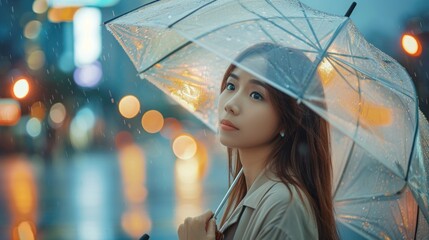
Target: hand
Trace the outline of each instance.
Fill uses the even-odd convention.
[[[214,219],[211,219],[213,215],[213,211],[208,211],[203,214],[199,216],[193,218],[189,217],[185,219],[184,223],[179,226],[178,231],[178,235],[180,240],[216,240],[216,223]]]

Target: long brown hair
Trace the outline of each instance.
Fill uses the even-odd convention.
[[[332,172],[329,125],[325,120],[305,105],[297,102],[297,100],[271,86],[267,85],[271,101],[280,119],[280,130],[285,130],[285,136],[275,140],[273,149],[266,164],[281,180],[290,190],[289,184],[299,188],[308,200],[312,211],[316,219],[319,239],[339,239],[335,223],[332,190]],[[267,63],[266,75],[270,74],[272,83],[292,89],[296,86],[301,87],[313,63],[300,51],[270,43],[262,43],[253,46],[241,53],[234,61],[238,64],[248,57],[257,55],[263,57]],[[221,221],[221,226],[225,223],[228,213],[237,206],[248,192],[243,174],[232,191],[226,207],[225,212]],[[229,182],[236,177],[242,166],[238,152],[234,149],[228,148]],[[221,87],[221,92],[226,88],[226,81],[233,70],[238,66],[231,64],[224,75]],[[319,79],[318,87],[323,97],[323,88]],[[319,107],[327,108],[324,103],[318,103]],[[299,190],[299,198],[302,198]],[[234,152],[236,156],[232,157]]]

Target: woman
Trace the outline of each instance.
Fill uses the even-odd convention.
[[[220,142],[228,148],[229,172],[234,178],[242,167],[244,173],[231,193],[221,224],[220,232],[224,235],[224,239],[339,239],[335,226],[332,193],[332,172],[328,123],[303,104],[271,86],[276,85],[297,93],[305,91],[318,92],[320,97],[315,99],[323,99],[323,89],[321,83],[315,88],[308,88],[304,82],[312,68],[312,62],[299,51],[269,43],[260,43],[246,50],[236,58],[236,62],[255,73],[251,74],[233,64],[228,68],[222,82],[219,102]],[[216,228],[210,211],[195,218],[187,218],[178,230],[180,239],[215,239],[214,233]],[[270,84],[260,81],[256,75],[262,76],[270,80]],[[319,101],[318,106],[325,108],[323,101]]]

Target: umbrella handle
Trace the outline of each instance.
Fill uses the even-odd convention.
[[[219,213],[231,193],[231,192],[233,188],[236,184],[238,181],[238,180],[243,173],[243,169],[240,169],[239,173],[238,173],[228,190],[221,202],[215,211],[215,212],[212,218],[214,218],[216,220]]]
[[[355,2],[353,2],[349,8],[345,15],[345,17],[350,17],[350,16],[354,10],[355,6],[356,8],[357,3]]]

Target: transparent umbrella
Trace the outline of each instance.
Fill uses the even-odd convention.
[[[295,0],[163,0],[148,4],[105,23],[108,29],[122,46],[132,61],[142,79],[148,80],[191,112],[213,130],[217,130],[217,103],[221,82],[226,68],[233,63],[309,107],[330,123],[333,168],[335,209],[338,227],[343,237],[393,239],[415,239],[417,227],[427,227],[429,184],[428,171],[428,123],[418,108],[418,101],[412,80],[403,68],[396,61],[367,42],[358,31],[349,17],[331,15],[314,10]],[[285,76],[282,69],[268,75],[234,60],[238,54],[249,47],[262,42],[275,44],[300,51],[306,55],[313,63],[310,67],[295,69],[296,75],[286,77],[284,82],[274,81],[273,76]],[[320,92],[320,80],[323,88]]]

